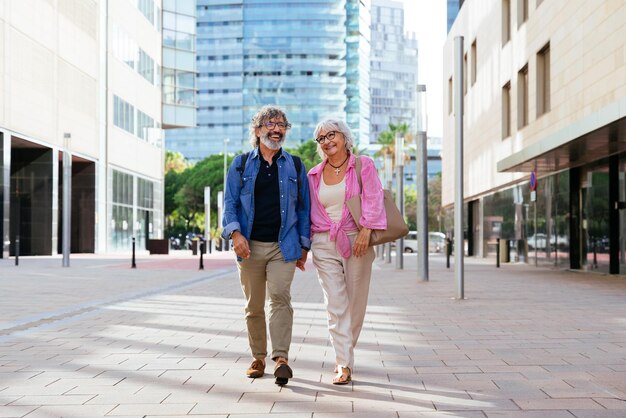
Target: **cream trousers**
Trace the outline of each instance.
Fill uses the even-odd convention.
[[[370,247],[364,256],[344,258],[336,250],[334,241],[330,241],[328,233],[316,233],[313,238],[312,245],[312,259],[318,273],[318,278],[322,288],[328,316],[328,325],[331,343],[335,351],[337,364],[343,367],[349,367],[352,371],[354,364],[354,350],[362,328],[367,304],[373,262],[375,258],[375,250]],[[349,235],[352,245],[357,234]]]
[[[257,359],[264,359],[267,355],[267,330],[265,310],[266,290],[269,297],[269,330],[272,347],[272,359],[279,357],[288,358],[289,349],[292,336],[293,314],[290,291],[295,271],[296,262],[284,262],[278,243],[268,243],[256,241],[250,241],[250,258],[238,262],[238,267],[241,285],[246,301],[245,314],[249,343],[253,357]]]

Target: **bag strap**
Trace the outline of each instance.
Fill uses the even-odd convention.
[[[290,154],[292,158],[292,160],[295,166],[297,175],[297,185],[298,203],[298,207],[303,207],[303,204],[301,194],[301,184],[300,175],[302,171],[302,166],[303,164],[301,160],[298,156],[292,155]]]
[[[357,178],[359,185],[359,195],[363,194],[362,193],[362,187],[361,168],[361,161],[359,156],[356,156],[355,162],[355,166],[357,177]]]

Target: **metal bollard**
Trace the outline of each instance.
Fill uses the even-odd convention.
[[[496,241],[496,267],[499,268],[500,266],[500,238],[497,238]]]
[[[18,266],[19,264],[20,243],[20,236],[18,235],[16,235],[15,248],[15,266]]]
[[[135,237],[133,237],[132,240],[132,259],[131,268],[136,268],[135,253]]]
[[[204,249],[205,245],[205,241],[201,239],[200,243],[199,248],[200,246],[200,255],[199,266],[199,270],[204,270],[203,257]]]
[[[446,238],[446,267],[449,268],[450,268],[450,258],[452,251],[452,241],[449,239],[451,238]]]
[[[597,257],[597,239],[594,239],[593,244],[593,268],[597,269],[598,268]]]

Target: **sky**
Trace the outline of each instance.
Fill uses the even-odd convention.
[[[427,97],[427,135],[433,137],[441,137],[443,130],[443,90],[442,86],[443,60],[443,48],[447,33],[447,23],[446,19],[447,5],[446,0],[398,0],[404,4],[405,24],[405,31],[415,32],[418,43],[418,83],[426,85]]]

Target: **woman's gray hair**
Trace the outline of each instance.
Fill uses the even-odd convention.
[[[255,129],[261,127],[263,123],[268,121],[273,118],[280,117],[284,119],[285,124],[288,124],[289,122],[284,111],[280,107],[272,105],[265,105],[253,116],[250,122],[249,129],[249,141],[252,147],[255,148],[259,146],[260,139],[257,137]],[[287,131],[285,131],[285,138],[287,134]]]
[[[321,131],[329,132],[330,131],[336,131],[342,133],[345,139],[345,146],[347,150],[351,153],[353,153],[354,143],[354,138],[347,124],[343,121],[339,119],[327,118],[318,123],[315,129],[314,134],[314,140],[318,137]],[[326,157],[324,153],[321,148],[321,144],[317,143],[317,151],[323,161]]]

